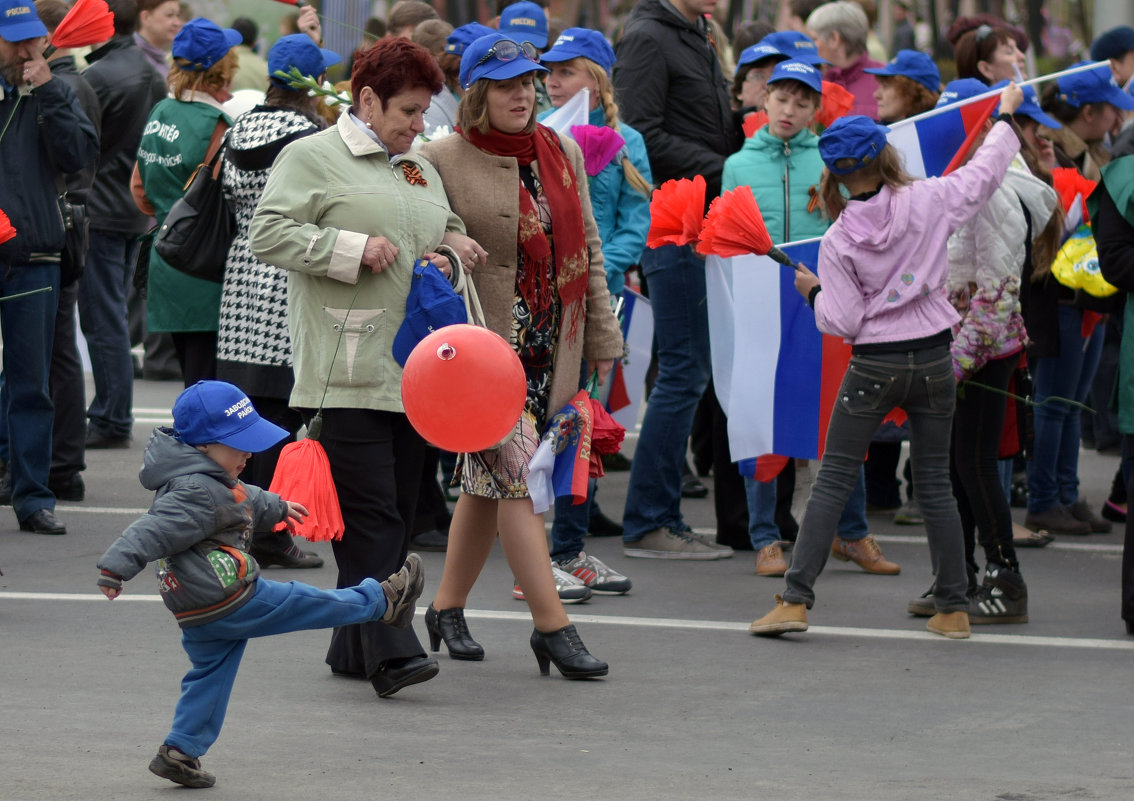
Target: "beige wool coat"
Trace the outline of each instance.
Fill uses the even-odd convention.
[[[439,172],[452,210],[464,221],[466,232],[488,252],[487,263],[476,267],[471,276],[484,310],[487,326],[510,342],[516,284],[519,214],[519,168],[516,158],[491,155],[474,146],[457,133],[425,144],[419,151]],[[573,168],[586,231],[587,243],[591,258],[585,318],[573,343],[567,340],[567,324],[561,325],[554,360],[548,410],[553,415],[577,393],[582,359],[593,361],[623,357],[623,336],[611,307],[598,231],[592,211],[582,153],[574,140],[560,136],[563,148]],[[533,170],[539,175],[538,163],[533,163]]]

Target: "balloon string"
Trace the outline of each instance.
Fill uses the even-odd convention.
[[[960,382],[960,386],[973,386],[1022,402],[1031,407],[1041,407],[1050,402],[1059,402],[1074,406],[1091,413],[1096,413],[1093,409],[1085,404],[1063,396],[1048,396],[1044,400],[1037,402],[1028,397],[1023,397],[1007,391],[978,382],[967,379]]]

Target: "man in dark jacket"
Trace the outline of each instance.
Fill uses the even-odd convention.
[[[8,465],[11,484],[11,500],[22,530],[45,534],[65,534],[65,528],[54,515],[55,497],[47,486],[50,465],[53,411],[49,390],[49,369],[60,278],[59,256],[66,237],[57,197],[57,173],[77,172],[95,161],[99,142],[93,125],[82,112],[73,91],[61,80],[55,80],[42,54],[47,31],[28,0],[0,0],[0,120],[4,120],[0,141],[0,204],[18,233],[0,248],[0,313],[0,333],[3,339],[4,402],[7,406],[9,437]],[[17,298],[11,296],[48,287],[48,291]]]
[[[682,468],[694,413],[711,375],[704,262],[690,246],[666,246],[645,251],[641,260],[654,315],[658,373],[650,397],[631,471],[624,516],[624,553],[632,557],[707,560],[730,556],[733,551],[692,533],[680,511]],[[613,77],[623,119],[644,136],[655,182],[703,175],[707,184],[706,202],[719,194],[724,159],[741,145],[731,114],[727,85],[704,17],[716,7],[718,0],[641,0],[629,17],[617,49]]]
[[[136,256],[137,237],[147,229],[149,219],[139,212],[128,189],[137,149],[150,109],[166,95],[166,84],[132,37],[138,13],[135,0],[108,0],[114,16],[115,36],[86,56],[90,66],[82,74],[98,96],[103,123],[98,172],[88,200],[91,223],[91,240],[79,303],[80,322],[89,350],[96,393],[87,411],[88,425],[87,448],[127,447],[131,439],[133,370],[127,319],[127,292]]]

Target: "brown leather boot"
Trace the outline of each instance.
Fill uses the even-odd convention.
[[[831,555],[835,558],[844,561],[852,561],[868,573],[884,575],[896,575],[900,573],[900,565],[887,560],[884,556],[880,547],[873,536],[869,535],[859,540],[847,540],[837,536],[833,542]]]
[[[777,542],[768,545],[758,551],[755,562],[757,575],[771,577],[783,577],[789,568],[784,556],[781,545]]]

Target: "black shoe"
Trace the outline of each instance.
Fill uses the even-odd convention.
[[[0,505],[11,505],[12,501],[12,489],[10,472],[6,463],[0,462]]]
[[[55,516],[51,509],[44,508],[34,512],[19,524],[20,530],[45,535],[66,535],[66,528]]]
[[[1018,572],[1002,565],[989,565],[982,583],[970,600],[969,619],[971,624],[1028,623],[1026,584]]]
[[[266,568],[276,566],[287,569],[306,569],[319,568],[324,565],[324,559],[311,552],[307,552],[300,549],[293,543],[286,551],[272,550],[267,550],[254,547],[249,552],[262,568]]]
[[[631,464],[631,460],[620,453],[606,454],[601,456],[604,469],[607,472],[621,472],[630,470]]]
[[[1104,504],[1101,510],[1101,517],[1114,522],[1121,523],[1125,523],[1127,518],[1127,512],[1125,507],[1125,503],[1120,504],[1108,499]]]
[[[385,698],[391,696],[405,687],[427,681],[438,674],[439,668],[437,661],[430,657],[420,656],[402,660],[392,660],[372,676],[370,680],[379,697]]]
[[[694,475],[690,474],[683,477],[681,489],[681,497],[688,498],[698,499],[707,497],[709,493],[708,488]]]
[[[591,515],[588,527],[588,531],[591,536],[602,537],[621,537],[623,533],[622,525],[612,520],[600,511]]]
[[[553,632],[545,633],[534,629],[530,639],[530,644],[537,660],[541,675],[549,675],[549,664],[553,663],[565,678],[576,679],[600,677],[608,674],[608,664],[592,656],[582,642],[574,625],[572,624]]]
[[[410,546],[414,551],[437,552],[444,552],[447,550],[448,538],[448,534],[437,529],[431,529],[426,531],[416,534],[411,538]]]
[[[425,623],[429,636],[431,651],[439,652],[441,640],[445,642],[450,658],[465,661],[480,661],[484,659],[484,648],[472,639],[465,621],[462,608],[453,608],[437,611],[432,604],[428,607],[425,617]]]
[[[132,439],[130,435],[113,435],[105,433],[92,429],[88,433],[85,442],[85,449],[129,449]]]
[[[80,473],[75,473],[67,477],[58,479],[49,478],[48,487],[59,501],[80,502],[85,499],[85,485]]]

